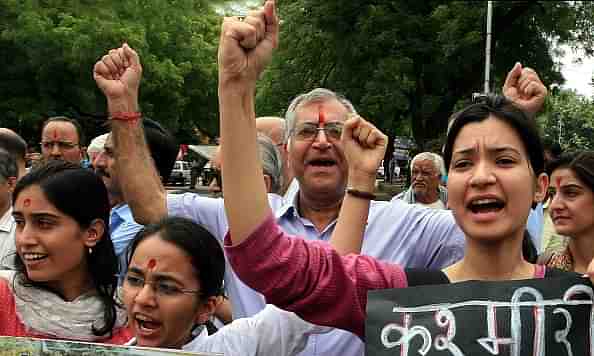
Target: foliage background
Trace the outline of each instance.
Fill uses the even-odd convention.
[[[141,105],[144,113],[166,125],[182,143],[196,142],[195,128],[212,137],[218,136],[218,108],[216,85],[216,52],[221,12],[235,12],[254,1],[160,0],[0,0],[0,125],[13,128],[32,143],[37,143],[41,121],[52,115],[70,115],[81,121],[89,138],[105,131],[105,101],[92,80],[92,66],[106,51],[126,41],[139,52],[145,69],[141,92]],[[374,122],[390,136],[412,136],[422,148],[440,147],[451,111],[469,102],[472,93],[482,90],[483,85],[486,1],[330,0],[277,0],[282,23],[280,46],[271,65],[258,85],[257,110],[258,115],[282,115],[289,102],[296,94],[321,86],[343,93],[354,103],[360,113]],[[594,47],[594,2],[494,1],[492,89],[498,91],[508,70],[518,61],[535,69],[547,85],[563,83],[555,51],[563,44],[582,49],[592,56]],[[592,101],[560,90],[547,102],[547,108],[540,119],[545,134],[558,139],[553,128],[562,120],[561,140],[566,145],[592,145]]]

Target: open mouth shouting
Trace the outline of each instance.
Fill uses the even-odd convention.
[[[160,328],[162,323],[144,314],[136,313],[133,320],[134,325],[137,332],[137,336],[148,337],[152,337],[156,336]]]
[[[471,212],[474,217],[479,220],[489,220],[494,219],[496,215],[502,211],[505,206],[505,202],[499,198],[495,197],[477,197],[470,200],[470,201],[467,205],[467,209]]]
[[[320,158],[316,159],[308,160],[307,165],[315,167],[331,167],[336,165],[337,163],[334,159],[328,158]]]

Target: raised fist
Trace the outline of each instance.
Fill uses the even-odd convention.
[[[384,157],[388,142],[388,138],[378,129],[374,125],[357,115],[352,115],[345,123],[341,138],[344,151],[349,167],[349,173],[363,174],[367,175],[375,180],[376,172]]]
[[[142,67],[139,60],[138,54],[130,47],[125,43],[119,48],[111,50],[105,55],[94,65],[93,76],[97,84],[109,101],[124,100],[137,100],[140,81],[142,74]]]
[[[269,62],[272,56],[273,49],[277,46],[279,26],[275,8],[275,0],[268,0],[261,9],[252,11],[242,20],[236,17],[228,17],[223,20],[218,53],[219,79],[220,84],[224,84],[237,82],[244,84],[254,84]]]
[[[521,63],[516,63],[507,76],[504,84],[503,91],[504,96],[510,100],[532,117],[541,110],[547,93],[547,89],[542,82],[537,74],[533,69],[525,67],[523,69]]]

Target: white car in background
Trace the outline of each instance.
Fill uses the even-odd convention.
[[[169,178],[169,184],[177,184],[186,185],[190,183],[191,177],[191,163],[184,161],[176,161],[174,165],[173,169]]]

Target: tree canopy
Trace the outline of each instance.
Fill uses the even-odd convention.
[[[180,142],[193,142],[195,129],[214,137],[218,132],[218,116],[216,52],[220,19],[216,11],[237,10],[236,4],[252,4],[259,1],[201,0],[26,0],[0,0],[0,47],[6,55],[0,56],[0,125],[16,129],[24,138],[33,139],[39,136],[39,123],[49,116],[62,114],[78,118],[90,137],[104,130],[105,100],[95,86],[91,73],[93,65],[108,49],[119,47],[125,40],[140,53],[144,69],[140,101],[144,114],[161,122],[175,133]],[[299,93],[318,87],[326,87],[346,95],[364,116],[372,120],[389,135],[413,135],[419,145],[438,142],[445,132],[448,117],[455,108],[469,101],[472,92],[481,91],[483,80],[486,2],[453,1],[353,0],[277,0],[282,23],[280,47],[258,87],[256,112],[260,115],[282,115],[291,99]],[[552,45],[566,44],[582,48],[590,55],[594,54],[594,6],[593,2],[494,1],[492,88],[499,89],[507,72],[517,60],[537,70],[546,85],[563,82]]]
[[[105,101],[92,79],[92,69],[95,62],[111,48],[117,48],[125,41],[139,52],[144,69],[140,102],[144,114],[162,122],[185,141],[194,133],[190,128],[195,127],[214,136],[218,130],[216,88],[216,52],[219,22],[218,16],[206,1],[184,0],[119,1],[107,0],[56,0],[34,1],[0,0],[0,46],[7,55],[0,58],[0,109],[2,126],[16,128],[25,138],[39,137],[39,123],[49,116],[63,114],[78,118],[90,134],[101,132],[105,116]]]
[[[355,0],[351,1],[279,0],[282,25],[280,48],[260,88],[258,99],[258,112],[281,113],[295,94],[321,86],[335,90],[350,98],[361,113],[372,120],[390,135],[410,133],[420,145],[443,137],[449,116],[460,100],[469,100],[473,92],[482,91],[484,70],[486,27],[486,2],[453,1],[449,2],[431,0],[421,1]],[[546,84],[561,83],[563,79],[553,58],[552,43],[565,43],[592,51],[594,27],[594,7],[591,2],[494,1],[492,52],[492,89],[500,88],[507,72],[518,61],[536,70]]]
[[[544,110],[538,120],[544,134],[544,137],[559,143],[564,150],[573,150],[594,149],[594,98],[590,99],[581,96],[570,90],[556,90],[547,99]]]

